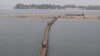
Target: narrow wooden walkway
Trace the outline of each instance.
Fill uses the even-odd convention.
[[[49,36],[49,32],[51,27],[57,19],[56,16],[52,21],[48,22],[44,33],[44,37],[42,41],[42,46],[39,53],[39,56],[47,56],[48,48]]]

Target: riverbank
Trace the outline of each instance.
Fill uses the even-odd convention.
[[[55,17],[61,16],[61,18],[66,19],[100,19],[100,15],[88,15],[84,14],[84,16],[67,16],[64,14],[52,14],[48,13],[50,14],[44,13],[45,14],[41,13],[36,13],[38,14],[34,13],[24,13],[26,14],[22,14],[12,15],[0,15],[0,18],[44,18],[51,19]]]

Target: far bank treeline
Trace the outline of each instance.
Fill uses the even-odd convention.
[[[36,4],[32,4],[28,5],[20,3],[18,4],[13,8],[16,9],[62,9],[71,8],[75,8],[87,10],[100,10],[100,6],[82,6],[70,5],[63,5],[65,6],[57,5],[52,4],[54,5],[50,4],[39,4],[41,5]]]

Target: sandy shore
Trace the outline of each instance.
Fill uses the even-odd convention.
[[[0,15],[0,18],[40,18],[51,19],[55,17],[61,16],[61,19],[100,19],[100,14],[99,16],[95,15],[91,15],[79,16],[65,16],[65,14],[46,14],[40,13],[42,14],[38,13],[37,14],[35,13],[36,14],[32,13],[27,13],[25,14],[12,15]]]

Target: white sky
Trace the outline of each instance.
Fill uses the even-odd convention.
[[[9,6],[13,6],[17,4],[18,3],[31,4],[35,3],[36,4],[44,4],[42,3],[49,4],[47,3],[52,4],[58,4],[62,5],[69,4],[82,5],[100,5],[100,0],[0,0],[0,6],[8,5]]]

